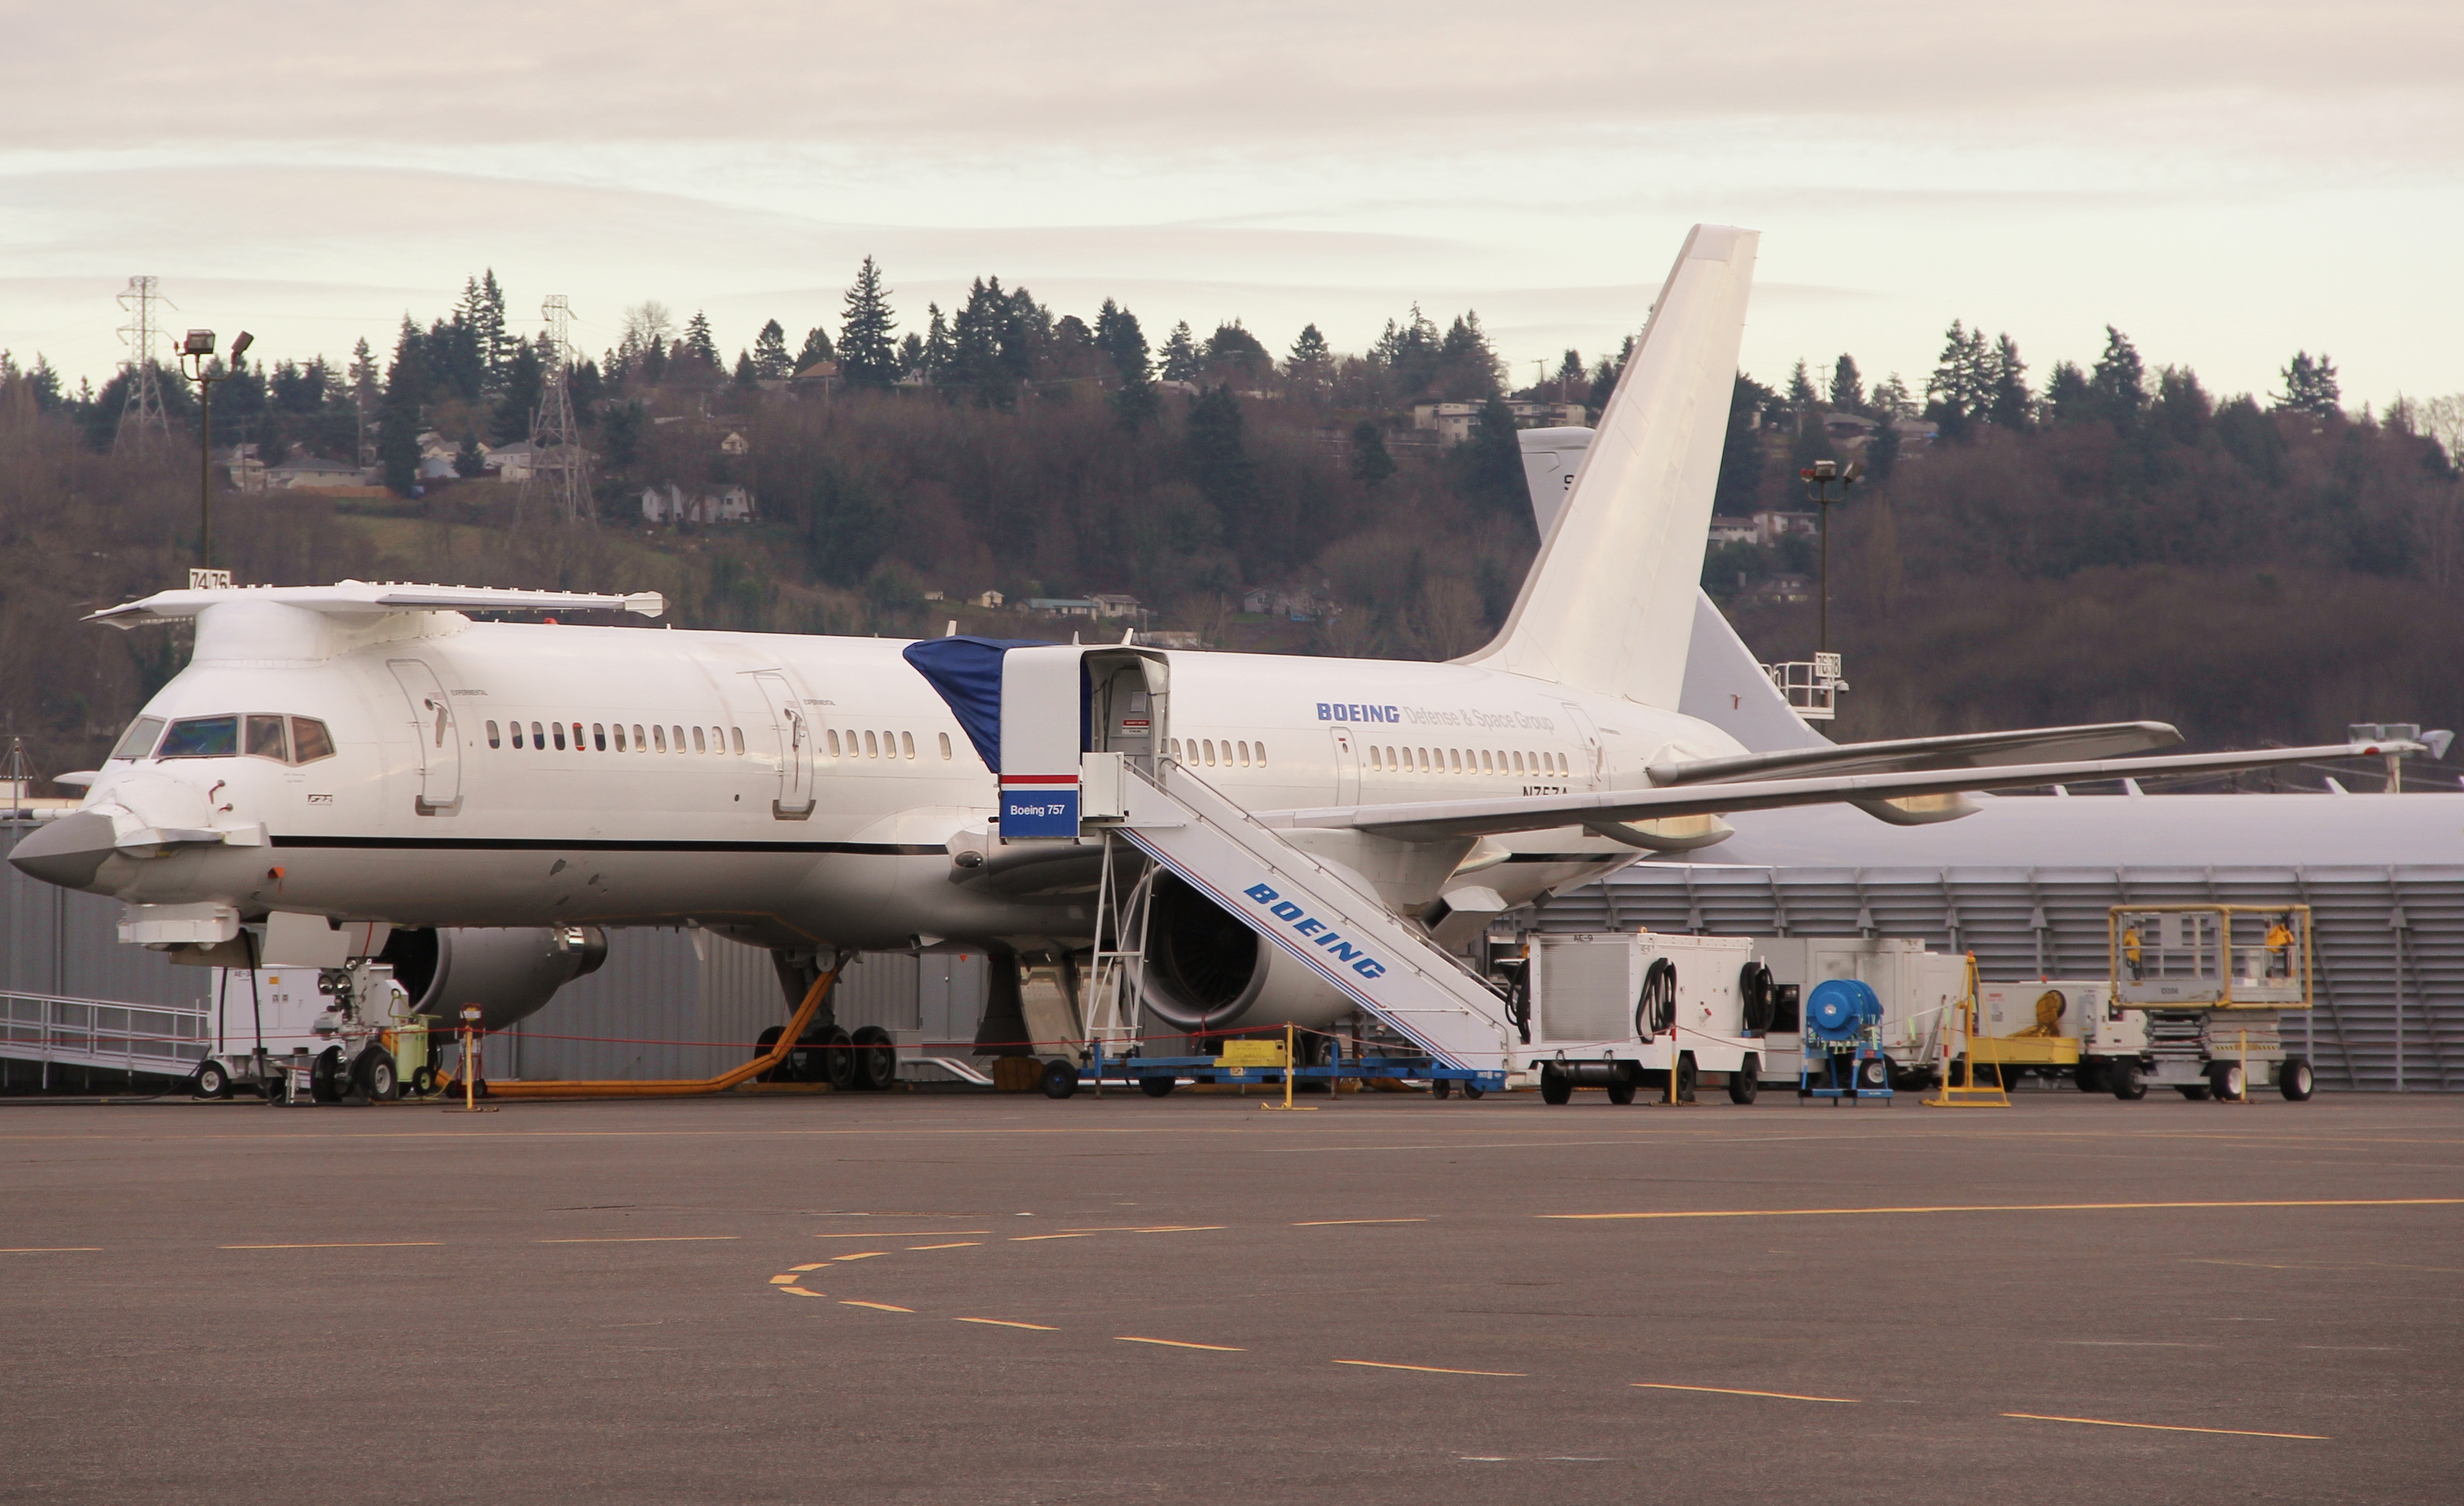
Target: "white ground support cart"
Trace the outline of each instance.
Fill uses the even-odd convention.
[[[192,1079],[201,1096],[225,1099],[243,1087],[277,1103],[380,1101],[392,1098],[407,1085],[417,1094],[431,1092],[437,1078],[430,1058],[428,1020],[411,1010],[409,997],[387,964],[363,961],[338,967],[292,966],[213,969],[209,1052]]]
[[[1753,1101],[1768,1051],[1762,1035],[1771,1024],[1771,996],[1766,987],[1757,998],[1742,984],[1753,965],[1749,939],[1642,933],[1534,934],[1529,939],[1528,1005],[1515,1024],[1520,1042],[1514,1054],[1535,1072],[1545,1102],[1565,1104],[1576,1087],[1601,1087],[1615,1103],[1631,1103],[1640,1088],[1667,1096],[1673,1071],[1677,1100],[1691,1101],[1703,1073],[1725,1074],[1732,1101]]]
[[[1946,1030],[1968,990],[1966,959],[1958,954],[1928,952],[1921,940],[1903,938],[1786,937],[1757,939],[1751,943],[1755,961],[1768,968],[1771,983],[1784,993],[1769,1031],[1789,1038],[1772,1046],[1772,1054],[1796,1061],[1803,1024],[1801,1005],[1820,983],[1834,979],[1855,980],[1875,989],[1884,1011],[1879,1030],[1886,1085],[1903,1092],[1928,1085],[1939,1073]]]
[[[2117,1098],[2139,1099],[2151,1085],[2176,1088],[2187,1098],[2244,1102],[2254,1087],[2273,1083],[2292,1102],[2310,1098],[2314,1084],[2311,1064],[2299,1054],[2287,1054],[2279,1028],[2283,1013],[2311,1008],[2310,912],[2307,906],[2178,905],[2112,907],[2108,920],[2114,1005],[2144,1015],[2145,1041],[2139,1052],[2109,1058],[2104,1076]]]
[[[2146,1051],[2146,1022],[2145,1013],[2120,1006],[2111,979],[2041,979],[2034,981],[1983,984],[1978,988],[1977,1038],[1969,1044],[1969,1057],[1979,1069],[1979,1084],[1994,1074],[2007,1088],[2014,1077],[2033,1073],[2067,1077],[2083,1093],[2108,1090],[2108,1068],[2118,1060],[2139,1060]]]

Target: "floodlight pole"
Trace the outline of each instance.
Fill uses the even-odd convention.
[[[201,521],[199,568],[211,568],[210,531],[211,456],[210,385],[236,374],[237,363],[253,343],[253,335],[244,329],[235,339],[231,350],[231,369],[216,375],[210,366],[217,336],[210,330],[189,330],[178,353],[183,369],[199,387],[201,409],[200,513]]]
[[[1799,473],[1806,484],[1808,499],[1816,506],[1818,522],[1818,630],[1817,653],[1828,655],[1828,614],[1830,599],[1828,581],[1828,519],[1831,506],[1847,499],[1847,487],[1860,479],[1864,470],[1861,462],[1851,462],[1843,471],[1836,460],[1818,460]]]

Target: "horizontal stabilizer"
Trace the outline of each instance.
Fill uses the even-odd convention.
[[[229,589],[174,589],[91,614],[85,620],[125,629],[193,617],[213,605],[234,602],[269,603],[331,614],[369,615],[426,610],[490,611],[549,611],[621,610],[647,616],[661,616],[666,606],[660,593],[608,594],[412,584],[344,581],[330,586],[233,587]]]
[[[2425,751],[2418,743],[2388,742],[2144,758],[2014,764],[1979,768],[1787,777],[1537,797],[1506,797],[1260,812],[1259,823],[1273,828],[1352,829],[1407,841],[1428,841],[1572,827],[1591,828],[1807,805],[1852,803],[2117,779],[2211,774],[2321,761]]]
[[[1655,786],[1665,786],[1798,777],[1815,774],[1856,774],[1992,767],[2064,760],[2097,759],[2178,745],[2182,735],[2166,722],[2141,721],[1908,739],[1799,748],[1729,757],[1652,764],[1646,771]]]

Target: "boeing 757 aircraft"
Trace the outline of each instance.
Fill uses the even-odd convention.
[[[23,839],[11,860],[37,878],[122,899],[129,939],[235,962],[241,928],[287,915],[419,928],[697,924],[774,953],[793,998],[839,948],[1078,951],[1091,942],[1099,863],[1079,833],[1082,762],[1114,754],[1154,789],[1184,788],[1268,875],[1255,880],[1175,870],[1156,880],[1143,1007],[1177,1028],[1326,1023],[1372,1004],[1379,976],[1405,971],[1353,946],[1362,937],[1454,936],[1446,921],[1496,913],[1659,852],[1719,841],[1734,812],[1846,802],[1888,823],[1924,823],[1966,814],[1965,791],[2349,757],[2347,746],[2123,759],[2180,742],[2172,727],[2145,722],[1755,751],[1680,707],[1705,544],[1758,234],[1702,225],[1689,234],[1504,630],[1479,653],[1443,664],[925,640],[921,642],[482,621],[485,612],[663,611],[659,598],[378,584],[168,591],[95,614],[120,629],[194,618],[194,658],[130,724],[76,812]],[[1350,941],[1281,897],[1284,883],[1328,883],[1383,912],[1349,921]],[[1068,732],[1057,747],[1023,728],[1028,710]]]

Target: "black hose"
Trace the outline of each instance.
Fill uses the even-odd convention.
[[[1773,977],[1768,965],[1758,962],[1749,962],[1740,972],[1739,992],[1742,1008],[1742,1022],[1747,1032],[1756,1034],[1767,1032],[1771,1028],[1776,1003]]]
[[[1529,991],[1529,965],[1528,962],[1521,965],[1509,968],[1506,1004],[1507,1019],[1517,1030],[1520,1043],[1528,1046],[1531,1039],[1529,1026],[1530,1008]]]
[[[1649,965],[1638,1002],[1635,1018],[1637,1036],[1648,1039],[1673,1030],[1676,1011],[1677,990],[1677,969],[1672,960],[1662,957],[1654,959]]]

